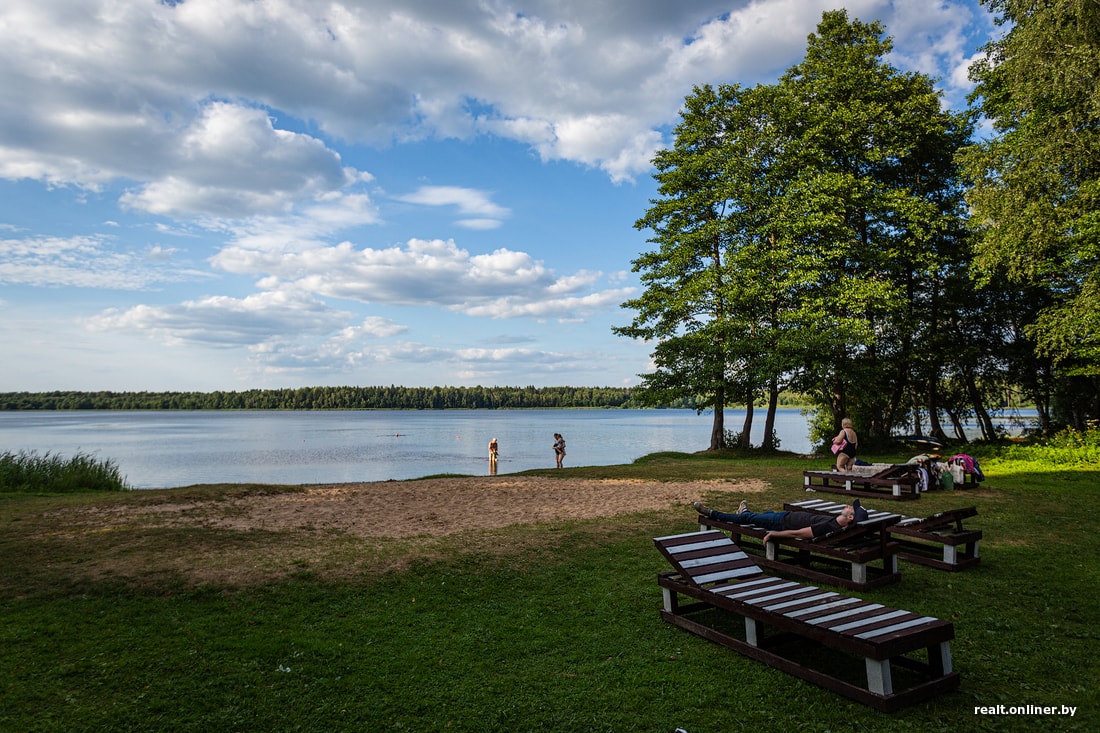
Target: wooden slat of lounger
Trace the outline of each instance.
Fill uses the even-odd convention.
[[[743,578],[761,575],[762,571],[751,558],[719,531],[690,533],[654,539],[658,547],[678,571],[697,585],[705,585],[735,578]]]
[[[895,624],[879,627],[854,635],[862,639],[899,637],[905,632],[924,626],[931,627],[948,623],[939,619],[928,616],[921,616],[916,618],[901,620]]]
[[[866,630],[882,622],[897,617],[912,616],[911,612],[879,604],[872,603],[861,608],[857,608],[847,614],[839,614],[827,620],[819,619],[816,625],[839,633],[849,631],[854,635],[857,630]]]
[[[764,608],[773,603],[802,599],[821,592],[819,588],[796,583],[784,583],[768,588],[754,589],[750,592],[744,592],[736,594],[730,593],[726,597],[735,598],[745,603]]]
[[[827,512],[831,514],[838,514],[847,505],[829,501],[816,499],[796,502],[787,502],[784,507],[792,507],[804,511],[810,511]],[[869,518],[867,522],[878,524],[887,520],[896,520],[900,522],[913,519],[901,514],[882,510],[868,509],[864,507],[868,512]]]
[[[783,614],[789,617],[824,626],[841,618],[853,619],[858,615],[863,616],[885,606],[853,597],[843,597],[843,601],[839,600],[828,603],[819,604],[815,607],[797,608]]]
[[[978,513],[976,507],[972,506],[964,508],[951,510],[947,510],[922,518],[918,518],[913,522],[905,524],[906,529],[915,530],[930,530],[949,525],[956,522],[961,522],[962,519],[973,517]]]
[[[861,601],[859,599],[848,596],[843,596],[838,593],[830,591],[822,591],[817,594],[768,605],[762,608],[769,611],[779,613],[792,617],[796,617],[806,614],[819,613],[823,614],[831,610],[841,608]]]
[[[801,584],[775,576],[762,575],[758,578],[711,588],[712,592],[720,593],[727,597],[741,601],[764,594],[769,594],[782,589],[795,587]]]

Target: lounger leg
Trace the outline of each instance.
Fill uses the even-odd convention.
[[[874,660],[867,657],[865,660],[866,664],[868,688],[871,692],[878,695],[887,696],[893,694],[890,660]]]
[[[952,673],[952,661],[950,647],[950,642],[942,642],[937,646],[929,647],[927,651],[932,674],[936,677],[942,677]]]
[[[955,545],[943,544],[943,561],[949,565],[953,565],[957,564],[957,549]]]
[[[854,583],[865,584],[867,583],[867,564],[852,562],[851,565],[851,578]]]
[[[756,620],[748,617],[744,617],[746,637],[746,642],[750,645],[755,647],[759,645],[758,640],[758,632]]]
[[[662,587],[663,603],[664,610],[671,613],[677,611],[677,603],[675,595],[669,588]]]

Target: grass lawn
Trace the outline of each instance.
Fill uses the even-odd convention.
[[[661,622],[657,573],[667,569],[650,538],[695,529],[694,514],[683,506],[592,520],[509,527],[425,541],[365,539],[310,528],[293,533],[116,523],[106,532],[64,532],[52,514],[62,506],[117,512],[160,492],[60,495],[0,494],[0,731],[675,731],[969,731],[1098,730],[1100,706],[1100,496],[1097,465],[1056,466],[1038,461],[989,455],[981,461],[988,479],[976,489],[932,493],[890,507],[915,515],[975,504],[980,514],[967,524],[984,531],[980,566],[954,574],[903,562],[901,583],[854,595],[954,621],[953,660],[961,676],[961,690],[892,714],[881,714]],[[681,480],[716,477],[762,478],[770,488],[750,498],[757,509],[801,499],[802,459],[659,454],[628,465],[530,472],[543,475]],[[143,562],[162,553],[181,553],[202,563],[256,563],[256,581],[227,587],[196,585],[180,574],[143,571]],[[1076,714],[976,715],[975,707],[1076,707]],[[277,487],[195,487],[172,493],[279,491]],[[127,572],[85,572],[93,559],[107,555]],[[718,493],[700,498],[720,507],[735,507],[740,496]]]

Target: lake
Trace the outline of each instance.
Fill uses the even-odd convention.
[[[591,410],[299,411],[130,411],[0,412],[0,452],[32,451],[69,457],[78,452],[113,461],[134,488],[165,488],[204,483],[333,483],[415,478],[440,473],[489,474],[487,443],[495,436],[500,444],[499,474],[554,466],[553,433],[562,432],[567,442],[566,466],[620,464],[659,451],[694,452],[708,448],[713,415],[686,410]],[[776,429],[783,450],[810,451],[806,420],[797,409],[779,410]],[[743,410],[726,410],[726,426],[738,430],[744,418]],[[762,414],[758,412],[755,444],[762,439]]]
[[[713,414],[682,410],[593,409],[589,410],[296,411],[114,411],[0,412],[0,452],[31,451],[69,457],[79,452],[115,462],[128,483],[136,488],[166,488],[205,483],[253,483],[308,484],[411,479],[439,473],[489,474],[487,443],[495,436],[501,446],[497,470],[501,474],[554,466],[553,433],[562,432],[567,442],[566,466],[622,464],[651,453],[666,451],[696,452],[708,448]],[[798,408],[778,409],[775,429],[782,451],[810,453],[807,420]],[[728,409],[724,418],[727,429],[740,430],[745,410]],[[764,411],[756,411],[752,444],[762,443]]]

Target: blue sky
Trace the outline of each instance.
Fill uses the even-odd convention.
[[[850,18],[882,21],[896,44],[891,64],[934,76],[951,108],[965,106],[967,67],[996,29],[977,0],[755,0],[323,0],[5,0],[0,15],[0,390],[233,390],[321,385],[635,385],[650,366],[650,346],[611,334],[633,316],[619,305],[641,291],[630,262],[650,245],[634,225],[655,195],[650,159],[667,144],[683,99],[696,83],[770,83],[800,59],[824,9],[847,8]]]

